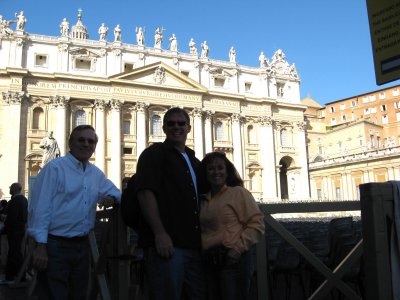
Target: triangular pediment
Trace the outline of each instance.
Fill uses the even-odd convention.
[[[199,92],[206,92],[207,90],[205,87],[169,66],[162,62],[159,62],[145,66],[137,68],[131,71],[114,75],[108,78],[111,82],[149,86],[156,87],[158,86],[163,88],[172,89],[189,90],[191,91],[196,90]]]
[[[78,47],[80,48],[74,48],[69,51],[70,55],[76,58],[98,58],[102,56],[102,54],[97,51],[91,50],[84,48]]]

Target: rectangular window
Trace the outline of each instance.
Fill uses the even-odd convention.
[[[358,104],[359,103],[355,100],[352,100],[351,103],[351,107],[356,107]]]
[[[382,104],[384,105],[381,105],[381,110],[382,112],[387,110],[387,108],[386,104]]]
[[[379,95],[380,100],[381,99],[385,99],[386,97],[386,96],[385,92],[381,92]]]
[[[394,106],[396,109],[400,108],[400,102],[396,102],[395,101]]]
[[[376,100],[376,96],[374,95],[370,95],[369,97],[369,101],[372,102]]]
[[[400,122],[400,112],[396,112],[396,121]]]
[[[330,113],[334,113],[335,112],[335,108],[334,107],[330,107],[329,109]]]
[[[182,70],[181,73],[186,76],[189,76],[189,71]]]
[[[342,115],[341,118],[342,121],[345,122],[347,120],[346,115]]]
[[[47,67],[47,55],[41,54],[37,54],[35,57],[35,66],[42,67]]]
[[[346,104],[344,103],[342,104],[340,104],[340,110],[345,110],[346,108]]]
[[[370,109],[369,108],[365,108],[364,111],[364,115],[370,114]]]
[[[91,70],[91,60],[80,59],[76,59],[75,62],[75,67],[76,69],[85,70]]]
[[[331,125],[336,125],[336,118],[331,118]]]
[[[388,124],[389,120],[389,119],[387,115],[383,115],[382,118],[382,124]]]
[[[214,86],[217,87],[224,87],[225,81],[225,79],[221,78],[214,78]]]
[[[246,82],[245,85],[245,92],[250,92],[251,91],[251,87],[253,85],[249,82]]]
[[[376,107],[371,107],[370,112],[372,113],[376,113],[377,111]]]
[[[399,93],[399,89],[394,89],[392,93],[394,97],[395,96],[399,96],[400,92]]]
[[[340,201],[341,199],[341,191],[340,187],[336,187],[335,191],[336,193],[336,200]]]
[[[322,200],[322,190],[321,189],[317,189],[317,196],[318,200]]]
[[[130,71],[133,70],[134,66],[134,64],[132,63],[125,63],[124,66],[124,72]]]
[[[127,155],[131,155],[133,153],[133,149],[130,147],[124,147],[123,150],[123,154]]]
[[[128,120],[124,120],[123,123],[123,134],[130,135],[130,128],[131,122]]]
[[[362,99],[363,103],[368,103],[369,102],[369,98],[367,97],[363,97]]]

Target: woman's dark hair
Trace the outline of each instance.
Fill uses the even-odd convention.
[[[215,161],[215,159],[222,159],[225,163],[227,174],[226,184],[231,187],[238,186],[243,187],[243,181],[240,176],[232,162],[226,157],[225,153],[221,152],[213,152],[206,154],[201,162],[200,167],[200,176],[199,180],[200,186],[200,192],[203,193],[210,191],[210,185],[207,180],[207,166]]]

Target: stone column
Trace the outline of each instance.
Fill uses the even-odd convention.
[[[202,113],[203,113],[201,108],[195,108],[192,110],[193,120],[193,127],[192,127],[194,138],[194,150],[197,158],[201,160],[204,156],[203,134],[202,117]]]
[[[259,118],[258,123],[258,135],[260,154],[260,161],[262,165],[262,185],[263,197],[264,201],[269,201],[277,199],[278,192],[277,188],[277,174],[276,170],[275,153],[275,147],[273,131],[273,121],[271,117],[265,117],[267,116]]]
[[[211,111],[207,110],[209,111],[205,111],[205,123],[204,127],[205,149],[205,153],[209,153],[213,151],[213,141],[212,122],[212,117],[214,113],[215,112]]]
[[[240,176],[243,178],[243,158],[242,153],[241,132],[241,116],[238,114],[232,114],[231,119],[232,125],[232,129],[233,151],[233,162]]]
[[[66,117],[66,109],[71,98],[64,96],[56,96],[54,97],[50,97],[50,102],[55,112],[56,127],[53,131],[54,137],[56,139],[60,149],[61,157],[65,155],[67,151],[67,140],[69,137],[67,136]]]
[[[12,43],[10,48],[12,49],[10,52],[10,58],[9,60],[15,67],[22,68],[23,56],[24,53],[23,50],[25,42],[25,35],[21,35],[23,36],[19,36],[15,39],[15,43]]]
[[[113,64],[114,68],[113,73],[115,74],[120,73],[123,71],[122,62],[122,52],[120,48],[115,48],[112,50],[114,63]]]
[[[137,102],[136,107],[135,107],[137,111],[136,116],[136,157],[138,161],[140,155],[147,146],[147,138],[146,131],[147,133],[146,127],[147,129],[146,122],[146,114],[149,104],[141,102]]]
[[[341,181],[343,189],[343,199],[341,200],[349,200],[350,198],[349,188],[350,188],[347,183],[347,175],[348,174],[344,173],[342,174],[341,175]]]
[[[394,167],[388,167],[388,180],[395,180],[394,169]]]
[[[110,151],[111,163],[109,177],[118,188],[121,188],[121,116],[120,112],[123,102],[119,100],[113,99],[110,101],[111,113],[111,133],[112,131],[111,140],[111,147]]]
[[[332,180],[330,177],[327,177],[327,184],[328,190],[327,197],[328,195],[328,200],[337,200],[333,189]]]
[[[322,198],[325,200],[329,199],[329,194],[328,179],[325,175],[322,180],[323,180],[322,191]]]
[[[0,177],[0,189],[8,196],[9,185],[14,182],[19,181],[25,178],[21,178],[19,170],[24,167],[20,164],[24,162],[25,153],[20,153],[22,149],[19,140],[25,140],[27,136],[21,136],[21,105],[25,98],[24,92],[10,92],[2,92],[2,103],[3,107],[7,107],[7,113],[3,113],[1,117],[4,127],[0,127],[0,132],[2,144],[0,154],[0,169],[2,173]]]
[[[109,101],[100,99],[95,99],[94,106],[96,114],[95,121],[95,128],[98,138],[98,142],[96,147],[95,156],[95,163],[98,168],[104,172],[105,170],[105,147],[106,143],[105,138],[106,134],[105,129],[105,108]]]
[[[310,198],[309,180],[308,175],[307,149],[306,146],[306,138],[305,134],[306,128],[306,122],[302,121],[297,123],[296,143],[296,147],[298,158],[298,165],[301,169],[300,170],[299,178],[301,189],[298,190],[302,193],[296,196],[301,197],[299,198],[306,200]]]

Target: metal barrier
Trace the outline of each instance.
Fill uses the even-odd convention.
[[[363,250],[363,240],[360,241],[333,271],[329,268],[272,216],[272,214],[295,213],[327,212],[348,211],[360,211],[360,201],[341,201],[339,202],[307,202],[295,203],[273,204],[261,204],[260,207],[264,214],[267,225],[274,229],[281,237],[291,245],[318,271],[323,275],[326,279],[312,295],[307,299],[323,299],[335,287],[339,289],[348,299],[361,299],[361,297],[349,286],[342,280],[343,275],[350,269],[354,262],[361,258]],[[264,238],[257,245],[257,270],[258,292],[258,299],[271,299],[269,282],[268,265],[266,254],[266,243]]]

